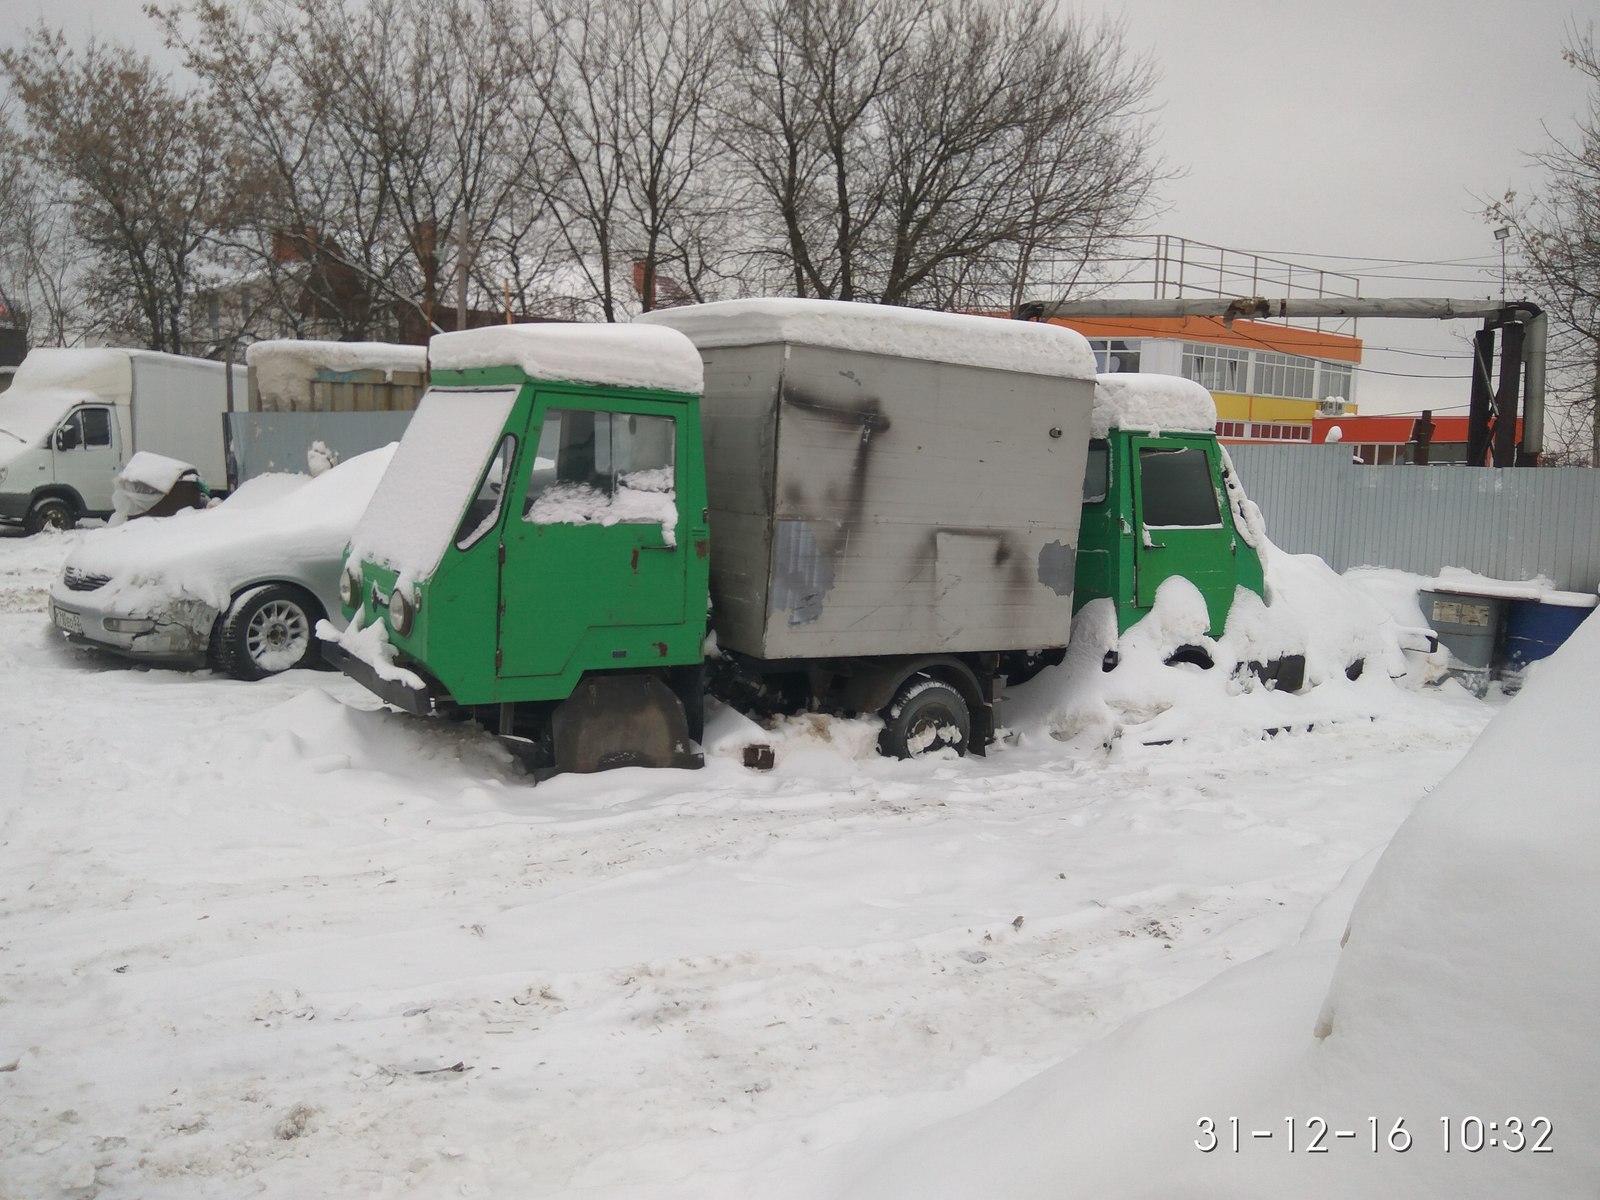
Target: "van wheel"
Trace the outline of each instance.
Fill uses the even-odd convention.
[[[47,497],[34,502],[25,519],[24,526],[26,532],[31,535],[46,529],[61,531],[73,529],[78,521],[76,511],[69,502],[58,497]]]
[[[918,674],[905,682],[883,714],[887,725],[879,739],[880,751],[885,755],[904,759],[920,757],[940,749],[951,748],[961,755],[967,754],[971,732],[971,716],[966,702],[954,688],[925,674]]]
[[[319,656],[314,630],[319,610],[299,589],[281,583],[252,588],[239,595],[223,616],[216,635],[217,663],[225,673],[242,680],[257,680],[289,670],[311,665]]]

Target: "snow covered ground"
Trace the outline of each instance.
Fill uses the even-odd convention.
[[[795,720],[777,734],[778,768],[755,774],[732,760],[739,722],[723,718],[724,743],[701,773],[627,770],[530,786],[486,735],[388,712],[339,674],[297,671],[257,684],[136,668],[60,645],[47,627],[46,590],[78,534],[0,541],[0,1196],[253,1196],[823,1197],[841,1193],[903,1136],[993,1100],[1140,1014],[1184,996],[1252,957],[1297,945],[1310,916],[1341,927],[1354,886],[1409,812],[1456,763],[1495,710],[1453,685],[1416,694],[1374,678],[1328,685],[1311,731],[1259,736],[1259,696],[1190,707],[1151,738],[1028,737],[983,759],[891,762],[875,758],[870,722]]]

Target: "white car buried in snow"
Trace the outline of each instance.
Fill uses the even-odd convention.
[[[322,616],[343,624],[337,591],[343,551],[393,452],[393,446],[359,456],[314,478],[302,475],[268,475],[246,482],[228,499],[213,509],[184,511],[163,519],[145,519],[87,534],[51,591],[51,621],[69,640],[162,665],[193,667],[213,665],[240,679],[256,679],[315,662],[319,654],[313,629]]]

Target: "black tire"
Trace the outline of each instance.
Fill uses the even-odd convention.
[[[966,702],[954,687],[924,674],[919,674],[906,681],[883,713],[886,725],[879,741],[880,751],[885,755],[904,759],[916,758],[943,748],[953,749],[961,756],[967,755],[971,734],[971,714]]]
[[[238,595],[220,619],[215,636],[217,666],[238,680],[257,680],[289,670],[313,665],[320,657],[314,629],[322,614],[319,606],[302,590],[284,583],[253,587]]]
[[[44,497],[34,502],[26,515],[24,526],[27,535],[37,534],[45,529],[64,531],[74,528],[77,523],[77,513],[71,502],[59,497]]]

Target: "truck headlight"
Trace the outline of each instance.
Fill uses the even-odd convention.
[[[361,590],[361,580],[359,574],[352,568],[347,568],[341,575],[339,583],[339,595],[342,605],[348,608],[359,606]]]
[[[389,601],[390,627],[401,636],[408,636],[414,624],[415,610],[411,602],[401,590],[397,588],[390,594]]]

